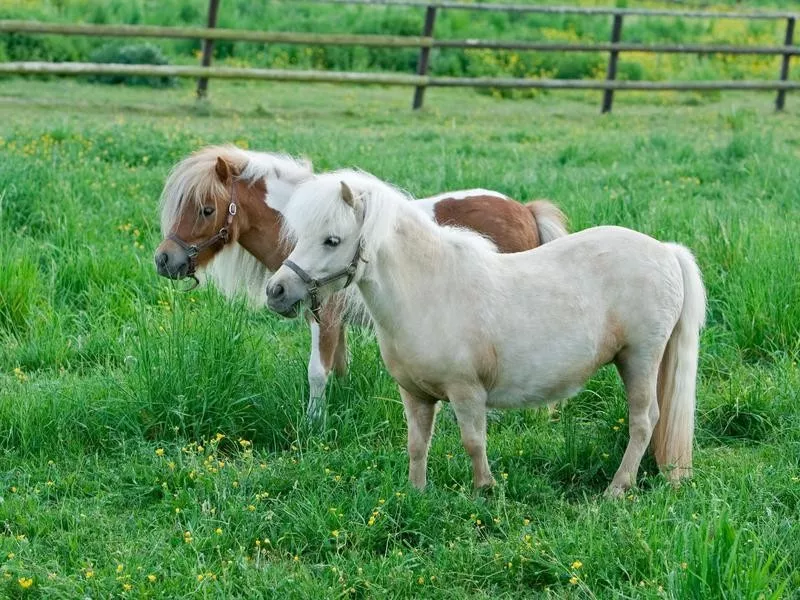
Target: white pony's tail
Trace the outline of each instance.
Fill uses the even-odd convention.
[[[660,415],[652,436],[652,446],[658,466],[667,473],[668,478],[674,482],[692,475],[692,458],[699,342],[699,334],[705,320],[706,296],[700,271],[691,252],[684,247],[676,244],[665,244],[672,250],[679,262],[683,277],[684,299],[680,316],[667,343],[659,369],[657,391],[657,399]]]
[[[566,218],[563,212],[551,202],[544,200],[537,200],[524,205],[530,210],[536,222],[540,240],[542,244],[549,242],[557,238],[569,235],[566,226]]]

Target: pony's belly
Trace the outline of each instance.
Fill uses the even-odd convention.
[[[489,392],[487,402],[488,408],[532,408],[547,405],[553,402],[571,397],[581,391],[585,382],[583,378],[567,379],[561,378],[557,381],[544,381],[526,385],[506,385],[497,387]]]

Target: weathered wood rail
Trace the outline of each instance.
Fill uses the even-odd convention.
[[[776,110],[784,109],[787,91],[800,89],[800,83],[789,80],[791,58],[800,54],[800,47],[794,44],[794,32],[798,14],[786,12],[717,12],[693,10],[660,10],[497,4],[476,4],[407,0],[303,0],[312,3],[418,7],[425,9],[424,22],[420,36],[357,35],[257,31],[215,28],[219,0],[209,0],[208,27],[179,27],[50,23],[32,21],[0,20],[0,32],[89,36],[203,39],[202,67],[69,63],[13,62],[0,63],[0,73],[73,75],[88,74],[126,74],[199,78],[198,97],[206,95],[208,78],[398,85],[415,87],[413,109],[421,108],[427,87],[481,87],[603,90],[602,113],[611,111],[615,90],[762,90],[777,91]],[[322,46],[341,45],[389,48],[416,48],[420,51],[415,74],[366,73],[211,67],[213,42],[218,40]],[[567,80],[545,79],[440,77],[428,75],[431,49],[449,48],[557,52],[608,52],[609,59],[605,80]],[[436,39],[434,33],[436,18],[439,10],[499,11],[525,13],[570,14],[612,17],[610,42],[574,43],[514,41],[478,39]],[[776,80],[740,81],[621,81],[616,79],[619,54],[628,52],[750,55],[781,56],[781,67]],[[766,46],[746,46],[723,44],[640,44],[621,41],[625,16],[646,17],[673,17],[715,19],[753,19],[786,20],[786,27],[783,45]]]

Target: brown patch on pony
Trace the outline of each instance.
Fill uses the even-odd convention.
[[[434,219],[440,225],[448,225],[472,229],[493,241],[501,253],[515,253],[538,247],[541,242],[536,222],[531,209],[515,201],[495,196],[482,195],[461,199],[444,198],[434,205]]]
[[[279,212],[268,206],[265,200],[268,191],[264,180],[260,179],[248,185],[240,180],[233,183],[237,186],[237,198],[240,208],[234,221],[233,234],[232,239],[236,241],[272,272],[276,272],[292,250],[282,240],[281,232],[282,218]]]

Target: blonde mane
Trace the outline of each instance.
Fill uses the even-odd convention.
[[[202,148],[177,164],[169,174],[160,199],[160,218],[162,234],[166,237],[183,209],[183,201],[192,201],[199,210],[204,198],[226,196],[227,191],[224,185],[220,182],[215,169],[217,158],[221,157],[238,171],[238,179],[248,183],[253,183],[261,179],[267,179],[270,198],[274,195],[287,196],[277,201],[278,209],[288,200],[288,194],[297,184],[313,175],[311,161],[282,154],[248,151],[232,145],[221,145]],[[229,299],[243,294],[253,306],[263,306],[266,301],[264,289],[271,272],[237,242],[230,242],[203,268],[198,270],[198,278],[204,283],[208,280]]]

